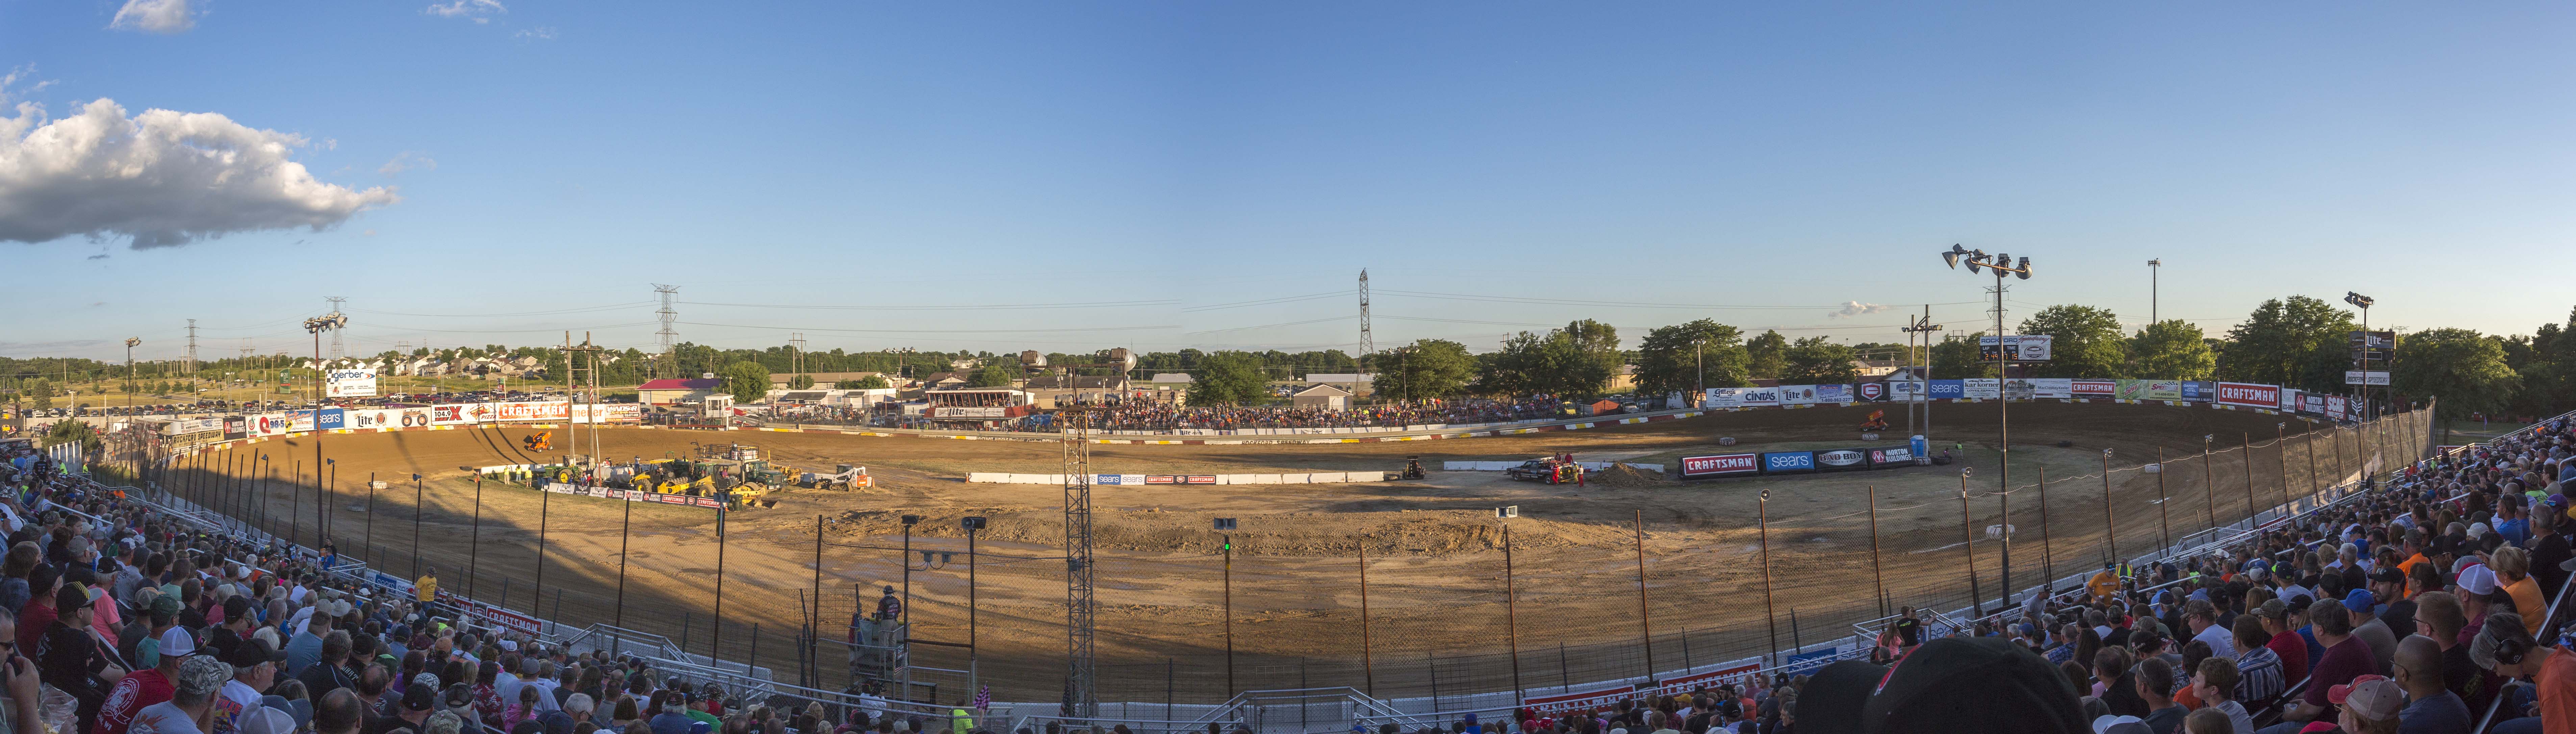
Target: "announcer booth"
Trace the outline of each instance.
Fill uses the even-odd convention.
[[[1027,391],[1009,388],[969,388],[948,390],[933,390],[925,393],[924,418],[932,428],[963,430],[1000,428],[1004,422],[1036,413]]]

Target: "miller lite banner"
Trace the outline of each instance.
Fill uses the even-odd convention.
[[[2228,382],[2218,382],[2216,392],[2216,404],[2269,409],[2276,409],[2282,405],[2281,388],[2274,385]]]
[[[1694,478],[1755,474],[1761,471],[1760,455],[1753,453],[1735,454],[1688,457],[1682,457],[1680,477],[1687,479]]]

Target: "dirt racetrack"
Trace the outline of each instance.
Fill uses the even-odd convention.
[[[1778,642],[1821,641],[1879,614],[1882,574],[1887,605],[1966,606],[1973,589],[1991,604],[2002,585],[2003,548],[1984,533],[1999,521],[1993,403],[1935,405],[1935,450],[1963,442],[1976,577],[1965,567],[1959,466],[1683,483],[1645,474],[1575,488],[1508,482],[1496,472],[1439,472],[1440,460],[1504,460],[1568,451],[1582,459],[1677,464],[1676,456],[1724,451],[1855,447],[1864,407],[1750,411],[1639,425],[1506,437],[1371,444],[1092,446],[1093,471],[1149,473],[1395,470],[1412,454],[1434,470],[1426,481],[1327,485],[1098,487],[1096,494],[1102,700],[1212,702],[1233,690],[1352,685],[1389,697],[1456,694],[1579,683],[1752,655],[1770,647],[1757,520],[1766,488]],[[619,460],[687,453],[693,440],[758,444],[772,460],[803,470],[847,462],[870,466],[878,486],[854,492],[792,490],[777,508],[733,513],[723,554],[723,657],[757,660],[795,681],[793,639],[813,598],[819,515],[826,636],[881,585],[903,585],[900,514],[916,514],[910,582],[917,639],[969,642],[964,515],[989,516],[975,572],[977,666],[998,700],[1051,701],[1060,698],[1065,655],[1060,486],[964,484],[967,471],[1059,472],[1058,444],[760,432],[715,433],[611,428],[600,432],[601,454]],[[443,586],[571,623],[618,622],[709,650],[719,555],[713,511],[551,495],[490,482],[477,494],[468,466],[553,460],[517,450],[526,428],[304,436],[203,454],[172,477],[179,490],[310,541],[325,520],[343,550],[395,573],[411,573],[415,513],[410,474],[422,473],[418,556],[441,571]],[[2420,452],[2420,421],[2369,434],[2289,419],[2287,454],[2273,439],[2280,416],[2155,404],[2013,403],[2013,484],[2048,486],[2013,493],[2012,584],[2023,588],[2103,562],[2106,519],[2101,449],[2113,450],[2109,506],[2120,550],[2129,555],[2246,514],[2249,489],[2263,507],[2358,470],[2366,452]],[[310,480],[291,493],[286,475],[313,465],[316,443],[339,471],[327,519],[319,519]],[[1234,662],[1229,684],[1225,639],[1223,538],[1208,529],[1213,517],[1237,517],[1232,567]],[[265,494],[227,489],[262,452],[281,479]],[[1506,615],[1502,525],[1492,508],[1519,505],[1509,531],[1517,624]],[[917,665],[966,669],[965,648],[923,647]],[[1640,520],[1653,645],[1640,645]],[[942,700],[973,695],[959,676],[922,672]],[[838,649],[826,648],[820,682],[833,689],[846,683]],[[365,512],[368,473],[394,481]],[[2218,449],[2206,484],[2199,452],[2208,433]],[[1362,638],[1361,549],[1367,554],[1367,638]],[[2161,446],[2171,461],[2160,475],[2140,471]],[[919,550],[954,552],[942,568],[927,567]],[[617,602],[621,545],[626,558],[622,614]],[[566,430],[555,430],[558,452],[575,451]],[[1874,565],[1870,487],[1878,504]]]

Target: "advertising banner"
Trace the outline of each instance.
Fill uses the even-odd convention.
[[[2172,380],[2151,380],[2147,382],[2144,398],[2154,400],[2182,400],[2181,382]]]
[[[1775,452],[1762,454],[1763,474],[1802,473],[1812,472],[1816,470],[1815,452],[1808,451],[1798,452]]]
[[[431,425],[431,409],[422,407],[401,409],[353,409],[347,411],[346,427],[353,429],[376,429],[421,427]]]
[[[1781,405],[1811,405],[1820,402],[1816,385],[1783,385],[1776,388],[1779,393],[1779,401]]]
[[[1895,448],[1873,448],[1868,451],[1868,462],[1871,468],[1885,468],[1897,466],[1911,466],[1914,462],[1914,453],[1910,447],[1897,447]]]
[[[345,409],[339,408],[326,408],[319,410],[315,426],[317,430],[336,430],[345,427]]]
[[[1815,395],[1815,402],[1823,404],[1835,404],[1853,402],[1853,395],[1852,386],[1847,384],[1814,385]]]
[[[281,413],[269,413],[246,416],[245,434],[249,437],[261,437],[283,435],[293,430],[290,415]]]
[[[1827,472],[1860,470],[1869,468],[1867,449],[1841,449],[1816,452],[1815,457],[1816,471]]]
[[[2017,335],[2000,337],[2001,348],[2009,351],[2008,357],[2013,361],[2051,361],[2053,357],[2053,337],[2046,335]],[[1979,337],[1980,361],[1992,362],[1997,358],[1998,337],[1992,336]]]
[[[466,411],[469,406],[464,404],[443,404],[430,406],[433,424],[440,425],[447,425],[472,422]]]
[[[1759,455],[1754,453],[1687,457],[1681,458],[1681,470],[1679,476],[1683,478],[1696,478],[1751,474],[1758,473],[1762,466]]]
[[[1523,698],[1522,706],[1543,714],[1549,714],[1578,711],[1586,711],[1614,705],[1632,696],[1637,688],[1633,685],[1624,685],[1616,687],[1592,691]]]
[[[1707,390],[1703,407],[1712,408],[1772,407],[1780,404],[1778,388],[1748,387],[1750,388],[1711,388]]]
[[[2349,419],[2347,398],[2341,396],[2324,396],[2326,417],[2339,421]]]
[[[2115,380],[2115,397],[2128,400],[2146,399],[2149,388],[2149,381],[2143,380],[2124,380]]]
[[[1953,400],[1965,397],[1964,390],[1964,380],[1952,379],[1937,379],[1928,381],[1928,398],[1936,400]]]
[[[2302,391],[2292,388],[2281,388],[2280,393],[2280,399],[2279,410],[2291,412],[2298,412],[2302,406]]]
[[[1999,399],[2001,395],[2000,380],[1993,378],[1971,378],[1962,380],[1962,397],[1972,399]]]
[[[247,437],[247,417],[228,417],[223,419],[224,423],[223,428],[226,440],[237,440]]]
[[[2301,412],[2312,414],[2322,415],[2327,413],[2327,405],[2326,396],[2302,391],[2300,398],[2302,403]]]
[[[1896,380],[1883,383],[1890,400],[1911,402],[1927,399],[1929,393],[1928,384],[1921,380]]]
[[[2116,381],[2104,379],[2071,379],[2070,384],[2071,398],[2112,398],[2117,397]]]
[[[1881,402],[1889,400],[1891,396],[1887,383],[1862,383],[1854,386],[1854,397],[1857,401],[1866,402]]]
[[[1666,696],[1688,694],[1707,688],[1712,688],[1758,672],[1761,667],[1760,662],[1743,664],[1715,671],[1662,679],[1659,685],[1645,691],[1647,695]]]
[[[2366,373],[2359,370],[2347,370],[2345,374],[2344,384],[2350,385],[2389,386],[2389,372],[2382,370],[2373,370]]]
[[[372,368],[337,368],[326,372],[325,397],[337,398],[356,397],[372,397],[377,395],[377,372]]]
[[[2028,398],[2049,399],[2063,399],[2073,397],[2072,379],[2064,378],[2031,378],[2026,381],[2031,389]]]
[[[931,417],[943,419],[1002,419],[1005,406],[938,406],[933,408]]]
[[[2193,402],[2213,402],[2216,391],[2216,383],[2209,381],[2182,381],[2182,400]]]
[[[2393,331],[2348,331],[2348,345],[2353,362],[2361,362],[2366,359],[2373,363],[2384,363],[2393,358],[2395,346],[2395,336]]]
[[[2216,404],[2272,409],[2282,405],[2281,389],[2277,386],[2261,384],[2228,382],[2219,382],[2216,389]]]
[[[225,423],[223,419],[211,418],[172,421],[162,425],[161,434],[174,436],[223,430]]]

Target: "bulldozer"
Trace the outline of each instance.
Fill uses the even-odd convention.
[[[801,484],[808,488],[847,490],[859,488],[872,487],[872,478],[865,467],[848,464],[838,464],[836,473],[803,472],[799,478]]]
[[[550,430],[523,437],[523,446],[526,451],[539,452],[552,450],[551,440],[552,434]]]

